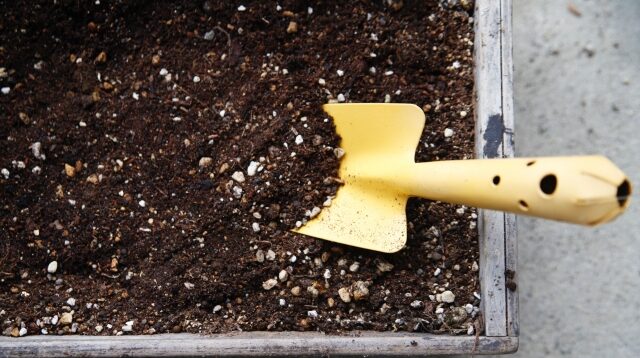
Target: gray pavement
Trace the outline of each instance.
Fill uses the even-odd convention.
[[[601,1],[573,0],[573,4],[582,16],[577,16],[568,11],[568,1],[552,0],[514,0],[514,20],[515,106],[517,155],[522,156],[581,154],[605,154],[624,170],[636,187],[632,205],[625,215],[610,224],[593,229],[528,218],[519,218],[519,276],[521,341],[517,357],[640,357],[640,196],[640,102],[640,0]]]

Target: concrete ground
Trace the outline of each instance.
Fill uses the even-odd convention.
[[[528,218],[519,218],[519,254],[518,273],[519,277],[521,338],[518,357],[640,357],[640,196],[640,96],[640,1],[632,0],[603,1],[572,0],[573,7],[580,15],[571,12],[566,0],[514,0],[514,42],[516,145],[518,156],[533,156],[601,153],[611,159],[630,177],[636,188],[631,207],[625,214],[614,222],[594,229]]]

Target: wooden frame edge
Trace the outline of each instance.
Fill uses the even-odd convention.
[[[332,336],[317,332],[245,332],[247,333],[204,336],[189,334],[164,334],[149,336],[128,336],[106,337],[84,336],[33,336],[16,339],[5,337],[0,338],[0,357],[88,356],[97,357],[128,356],[155,357],[216,356],[220,357],[237,356],[378,356],[382,357],[469,354],[499,354],[513,352],[517,349],[518,337],[441,336],[428,334],[357,332],[342,336]]]

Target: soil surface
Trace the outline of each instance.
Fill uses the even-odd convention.
[[[76,1],[50,1],[0,1],[0,122],[0,327],[4,335],[61,334],[143,334],[167,332],[225,332],[241,330],[315,330],[337,332],[358,329],[475,334],[478,330],[478,242],[473,209],[415,199],[408,204],[409,236],[406,249],[389,256],[297,235],[287,231],[306,219],[339,189],[337,148],[340,141],[321,105],[328,102],[398,102],[419,104],[428,119],[415,159],[422,161],[473,157],[472,1],[426,1],[330,1],[235,2]]]

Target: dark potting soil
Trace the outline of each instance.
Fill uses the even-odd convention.
[[[340,142],[321,105],[330,101],[416,103],[425,110],[428,121],[415,157],[420,161],[473,157],[472,3],[466,0],[455,6],[445,1],[280,1],[205,1],[0,1],[0,124],[0,327],[4,335],[63,334],[136,334],[170,332],[226,332],[240,330],[392,330],[473,334],[478,321],[478,246],[473,209],[415,199],[408,204],[409,236],[406,249],[389,256],[297,235],[287,231],[338,190],[337,170],[339,162],[334,153]]]

